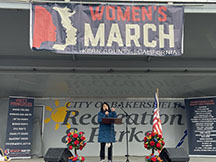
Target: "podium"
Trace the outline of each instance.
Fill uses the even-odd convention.
[[[102,118],[102,123],[105,124],[122,124],[122,118]]]

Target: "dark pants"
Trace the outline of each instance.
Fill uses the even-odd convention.
[[[106,143],[100,143],[100,160],[104,160],[105,158],[105,147]],[[112,142],[111,145],[108,149],[108,160],[112,160]]]

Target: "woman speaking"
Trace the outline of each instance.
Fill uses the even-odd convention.
[[[100,144],[100,161],[103,162],[104,162],[105,156],[105,146],[109,147],[108,148],[108,162],[111,162],[112,160],[112,143],[115,142],[115,137],[114,124],[103,124],[102,122],[102,118],[116,118],[117,114],[116,116],[115,108],[111,108],[110,110],[110,105],[109,107],[108,103],[104,102],[101,107],[101,109],[99,113],[98,114],[99,132],[98,141]]]

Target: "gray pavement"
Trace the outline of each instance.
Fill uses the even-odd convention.
[[[190,157],[190,162],[216,162],[216,157]],[[44,162],[44,159],[42,158],[33,158],[31,159],[27,159],[11,160],[11,162]],[[135,157],[133,156],[129,158],[129,161],[132,162],[145,162],[145,157],[140,157],[142,156]],[[99,162],[99,157],[86,157],[86,158],[85,162]],[[113,157],[113,162],[126,162],[126,158],[124,157]],[[107,162],[107,160],[104,161]]]

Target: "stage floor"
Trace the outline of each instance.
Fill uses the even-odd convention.
[[[216,157],[190,157],[190,162],[216,162]],[[15,160],[11,160],[11,162],[44,162],[44,159],[42,158],[31,158],[33,159]],[[145,162],[145,161],[144,157],[140,157],[141,156],[137,157],[130,157],[129,160],[131,162]],[[86,157],[86,158],[85,162],[100,162],[99,157]],[[113,157],[113,162],[126,162],[126,158],[124,157]],[[105,162],[109,161],[106,158]]]

